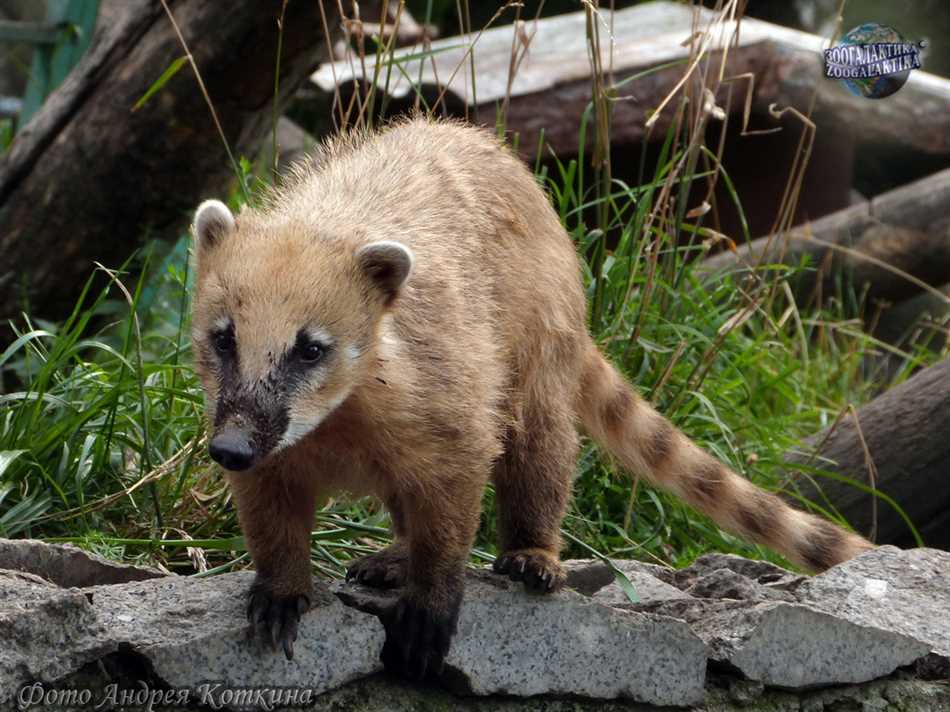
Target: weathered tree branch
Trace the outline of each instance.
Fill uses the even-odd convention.
[[[849,272],[853,283],[859,286],[867,285],[870,297],[895,302],[920,293],[923,288],[894,270],[899,270],[930,286],[939,287],[946,283],[950,274],[950,228],[946,207],[950,202],[950,170],[946,170],[792,230],[785,235],[759,238],[733,252],[726,251],[709,257],[702,265],[703,271],[714,274],[762,264],[798,264],[806,257],[819,268],[795,281],[800,294],[809,293],[818,283],[819,275],[827,283],[842,270]]]
[[[54,318],[63,315],[97,260],[112,267],[124,262],[142,237],[173,234],[187,222],[187,214],[201,198],[225,193],[234,173],[191,68],[184,66],[143,108],[133,112],[133,106],[174,60],[185,54],[160,3],[154,0],[104,0],[94,41],[82,62],[20,134],[0,163],[0,253],[5,257],[0,272],[0,319],[17,313],[26,299],[33,314]],[[272,128],[280,0],[229,4],[226,12],[216,3],[193,0],[170,0],[169,4],[197,63],[234,154],[252,154]],[[306,0],[290,0],[284,17],[277,110],[281,109],[326,51],[318,4]]]

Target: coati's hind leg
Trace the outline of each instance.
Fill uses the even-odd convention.
[[[572,478],[578,451],[578,439],[571,412],[566,402],[547,401],[527,406],[524,411],[523,428],[509,433],[504,453],[495,466],[493,477],[495,485],[498,516],[500,553],[493,565],[494,571],[524,582],[528,589],[542,592],[555,591],[563,585],[565,578],[559,559],[561,545],[560,526],[569,500]]]
[[[350,564],[347,569],[346,580],[378,588],[398,588],[405,585],[409,561],[405,516],[397,500],[394,496],[385,502],[391,518],[394,540],[390,545],[377,552],[361,557]]]

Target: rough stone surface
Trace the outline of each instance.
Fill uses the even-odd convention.
[[[595,559],[565,561],[563,564],[567,575],[566,585],[571,588],[605,605],[617,605],[630,603],[629,598],[616,580],[614,571],[603,561]],[[632,560],[612,560],[611,563],[625,575],[633,586],[641,602],[646,603],[657,601],[689,597],[675,586],[675,571],[664,567]]]
[[[950,709],[949,553],[929,550],[901,551],[886,546],[810,579],[768,564],[726,555],[706,555],[681,572],[641,562],[613,562],[633,583],[641,602],[632,605],[614,578],[614,571],[601,561],[565,561],[570,590],[549,597],[526,594],[520,585],[486,571],[470,572],[459,627],[439,689],[405,684],[380,675],[378,654],[384,638],[381,624],[358,606],[399,594],[339,583],[323,589],[301,624],[293,663],[249,638],[243,605],[252,574],[245,572],[200,579],[176,576],[118,583],[114,581],[143,574],[109,562],[92,561],[103,585],[68,588],[54,584],[87,569],[88,557],[33,541],[16,548],[0,539],[0,552],[18,551],[17,570],[0,570],[0,709],[10,708],[19,686],[39,681],[49,686],[101,689],[110,682],[134,690],[140,685],[193,689],[207,682],[236,689],[280,688],[320,694],[314,709],[381,710],[658,710],[657,705],[690,705],[706,712],[758,710],[773,712],[926,712]]]
[[[748,578],[737,572],[727,569],[717,569],[708,574],[695,578],[684,594],[696,598],[743,600],[779,600],[791,602],[795,602],[795,597],[787,591],[762,584],[756,580]]]
[[[648,603],[673,599],[689,598],[688,594],[681,591],[677,588],[649,574],[639,570],[631,569],[624,572],[630,582],[633,586],[641,603]],[[605,605],[614,606],[628,603],[630,600],[623,589],[615,580],[608,585],[602,588],[592,595],[592,600]]]
[[[833,617],[804,605],[773,601],[740,601],[691,598],[656,602],[637,606],[623,605],[624,609],[643,610],[683,620],[709,646],[711,659],[751,679],[782,688],[809,688],[821,685],[863,682],[887,675],[927,654],[927,646],[911,637]]]
[[[830,684],[863,682],[887,675],[927,654],[927,646],[909,637],[867,626],[860,626],[800,605],[777,602],[769,602],[736,607],[725,607],[714,614],[691,621],[691,627],[712,649],[712,657],[736,668],[747,678],[772,686],[786,688],[806,688]]]
[[[270,686],[307,688],[317,694],[381,670],[378,656],[384,637],[382,625],[374,617],[345,606],[324,588],[301,621],[293,662],[249,639],[245,613],[245,595],[254,575],[248,571],[206,579],[168,576],[153,580],[70,589],[60,588],[33,574],[0,570],[0,709],[11,700],[21,685],[37,681],[55,683],[89,663],[118,653],[141,657],[158,682],[177,688],[194,688],[205,682],[235,687]]]
[[[249,637],[245,616],[246,594],[254,575],[248,571],[204,579],[174,576],[152,581],[87,589],[93,596],[93,607],[113,642],[126,643],[149,659],[156,674],[170,686],[194,688],[203,683],[219,682],[226,686],[255,686],[274,685],[309,688],[319,693],[382,669],[378,657],[384,638],[383,628],[376,618],[347,607],[325,589],[316,593],[311,610],[302,616],[292,662]]]
[[[0,709],[5,709],[21,685],[37,680],[54,680],[67,674],[105,650],[108,646],[97,643],[96,636],[105,632],[97,625],[96,616],[87,597],[77,589],[65,590],[44,581],[38,577],[16,571],[0,570],[0,685]]]
[[[64,588],[120,583],[163,577],[168,575],[154,568],[119,564],[69,544],[48,544],[42,541],[25,539],[21,540],[0,539],[0,569],[6,569],[30,572]]]
[[[749,581],[774,590],[792,589],[807,578],[765,561],[752,560],[729,554],[714,553],[701,556],[686,568],[671,572],[672,583],[681,589],[686,590],[693,586],[701,579],[723,570],[729,571]]]
[[[907,635],[927,643],[933,653],[945,660],[950,659],[950,552],[925,548],[905,550],[884,546],[861,555],[803,583],[797,591],[798,598],[809,605],[835,616],[862,625],[873,626]]]
[[[623,697],[659,705],[690,705],[702,701],[707,649],[684,623],[663,617],[620,611],[591,601],[570,590],[544,597],[525,593],[522,586],[484,571],[469,575],[457,635],[445,663],[456,671],[466,690],[477,695],[504,694],[522,696],[546,694],[607,698]],[[341,589],[355,602],[379,600],[379,592],[349,584]]]

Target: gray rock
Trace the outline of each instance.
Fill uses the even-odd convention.
[[[625,574],[633,586],[641,603],[649,603],[673,599],[690,598],[687,594],[675,587],[643,571],[629,568]],[[621,585],[614,581],[602,588],[592,596],[592,600],[605,605],[616,606],[631,603]]]
[[[0,649],[0,705],[4,708],[16,695],[20,687],[28,682],[56,680],[96,657],[109,647],[100,640],[105,631],[99,626],[89,599],[78,590],[63,590],[31,574],[2,570],[0,574],[0,640],[4,641]]]
[[[34,574],[65,588],[121,583],[162,577],[168,575],[158,570],[147,567],[126,565],[111,561],[68,544],[48,544],[42,541],[25,539],[21,540],[0,539],[0,569],[18,570]]]
[[[302,617],[293,662],[249,638],[245,614],[246,593],[254,575],[248,571],[205,579],[171,576],[153,580],[78,589],[61,589],[28,573],[0,571],[0,683],[0,704],[9,702],[23,684],[39,681],[53,684],[75,673],[85,664],[119,652],[143,656],[158,679],[171,687],[198,690],[204,683],[226,687],[287,687],[309,689],[314,696],[380,670],[378,656],[385,636],[378,619],[347,607],[324,588],[316,594],[313,608]]]
[[[673,584],[685,591],[695,584],[697,580],[718,571],[725,570],[730,571],[752,582],[765,586],[784,589],[792,588],[806,578],[766,561],[747,559],[732,554],[712,553],[698,557],[689,567],[673,572]]]
[[[950,552],[925,548],[901,550],[891,546],[881,546],[808,580],[799,587],[796,594],[801,601],[834,616],[862,625],[900,633],[924,642],[936,656],[950,660]]]
[[[891,673],[898,668],[910,664],[928,652],[927,646],[908,636],[868,626],[858,625],[802,605],[779,602],[746,603],[708,602],[687,614],[691,628],[710,646],[712,658],[737,668],[749,679],[784,688],[805,688],[833,684],[865,682]]]
[[[567,586],[605,605],[622,605],[631,601],[616,580],[614,571],[603,561],[595,559],[585,560],[570,560],[562,562],[567,576]],[[634,560],[612,560],[612,564],[627,576],[641,601],[645,603],[673,598],[681,598],[685,595],[672,585],[674,570]]]
[[[271,686],[310,688],[315,695],[381,669],[378,657],[385,635],[378,619],[345,606],[324,588],[318,589],[311,609],[302,617],[292,661],[249,638],[245,616],[246,594],[254,575],[246,571],[204,579],[177,577],[90,589],[96,614],[115,644],[126,643],[150,660],[157,676],[173,687],[195,688],[207,682],[240,687]]]
[[[699,598],[745,600],[757,601],[764,600],[782,600],[793,603],[796,599],[792,594],[784,590],[761,584],[757,580],[749,578],[729,569],[719,569],[695,579],[693,583],[686,589],[685,593],[693,597]]]
[[[486,702],[471,704],[472,709],[521,709],[515,698],[550,709],[573,708],[554,699],[587,700],[617,699],[620,705],[696,705],[703,699],[707,656],[750,680],[737,686],[734,672],[727,676],[728,695],[721,699],[706,690],[707,709],[733,709],[729,705],[757,705],[781,688],[798,690],[872,680],[914,662],[929,661],[929,674],[947,670],[948,632],[950,554],[925,550],[903,552],[886,546],[809,580],[768,564],[726,556],[703,557],[681,573],[639,562],[614,562],[632,581],[642,601],[631,605],[607,565],[591,561],[567,562],[568,581],[590,597],[568,590],[549,597],[526,594],[521,585],[483,571],[470,574],[456,639],[449,654],[446,684]],[[339,583],[317,595],[314,608],[303,617],[292,663],[249,637],[244,615],[245,596],[253,575],[247,572],[200,579],[176,576],[65,590],[49,580],[67,581],[50,562],[73,557],[30,542],[20,550],[19,571],[0,570],[0,709],[6,706],[21,684],[37,680],[53,684],[96,674],[112,665],[135,676],[144,664],[149,675],[170,687],[195,689],[207,684],[243,689],[276,687],[306,689],[314,695],[328,691],[327,709],[376,676],[384,633],[377,619],[341,602],[358,606],[396,595]],[[834,701],[798,691],[786,699],[790,709],[835,710]],[[893,687],[884,686],[868,693],[866,708],[877,709]],[[854,689],[854,699],[863,699],[864,687]],[[414,691],[397,697],[416,701]],[[924,703],[906,710],[930,710]],[[922,685],[921,695],[938,689]],[[21,552],[38,552],[33,561]]]
[[[592,596],[598,591],[614,582],[614,573],[603,561],[596,559],[563,560],[562,565],[566,575],[566,586],[586,596]]]
[[[702,642],[681,622],[664,617],[617,610],[592,601],[572,591],[542,596],[525,593],[521,584],[484,572],[469,573],[457,633],[445,663],[467,692],[482,695],[503,694],[519,696],[544,695],[573,695],[605,699],[621,697],[659,705],[692,705],[702,700],[707,651]],[[348,584],[339,591],[357,605],[371,605],[381,597],[379,592]]]

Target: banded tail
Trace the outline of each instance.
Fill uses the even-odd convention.
[[[775,550],[790,560],[810,570],[821,571],[874,547],[870,542],[826,520],[793,508],[779,497],[754,485],[699,448],[643,400],[593,345],[585,361],[577,407],[577,413],[587,433],[609,450],[625,469],[672,493],[711,518],[724,529]]]

